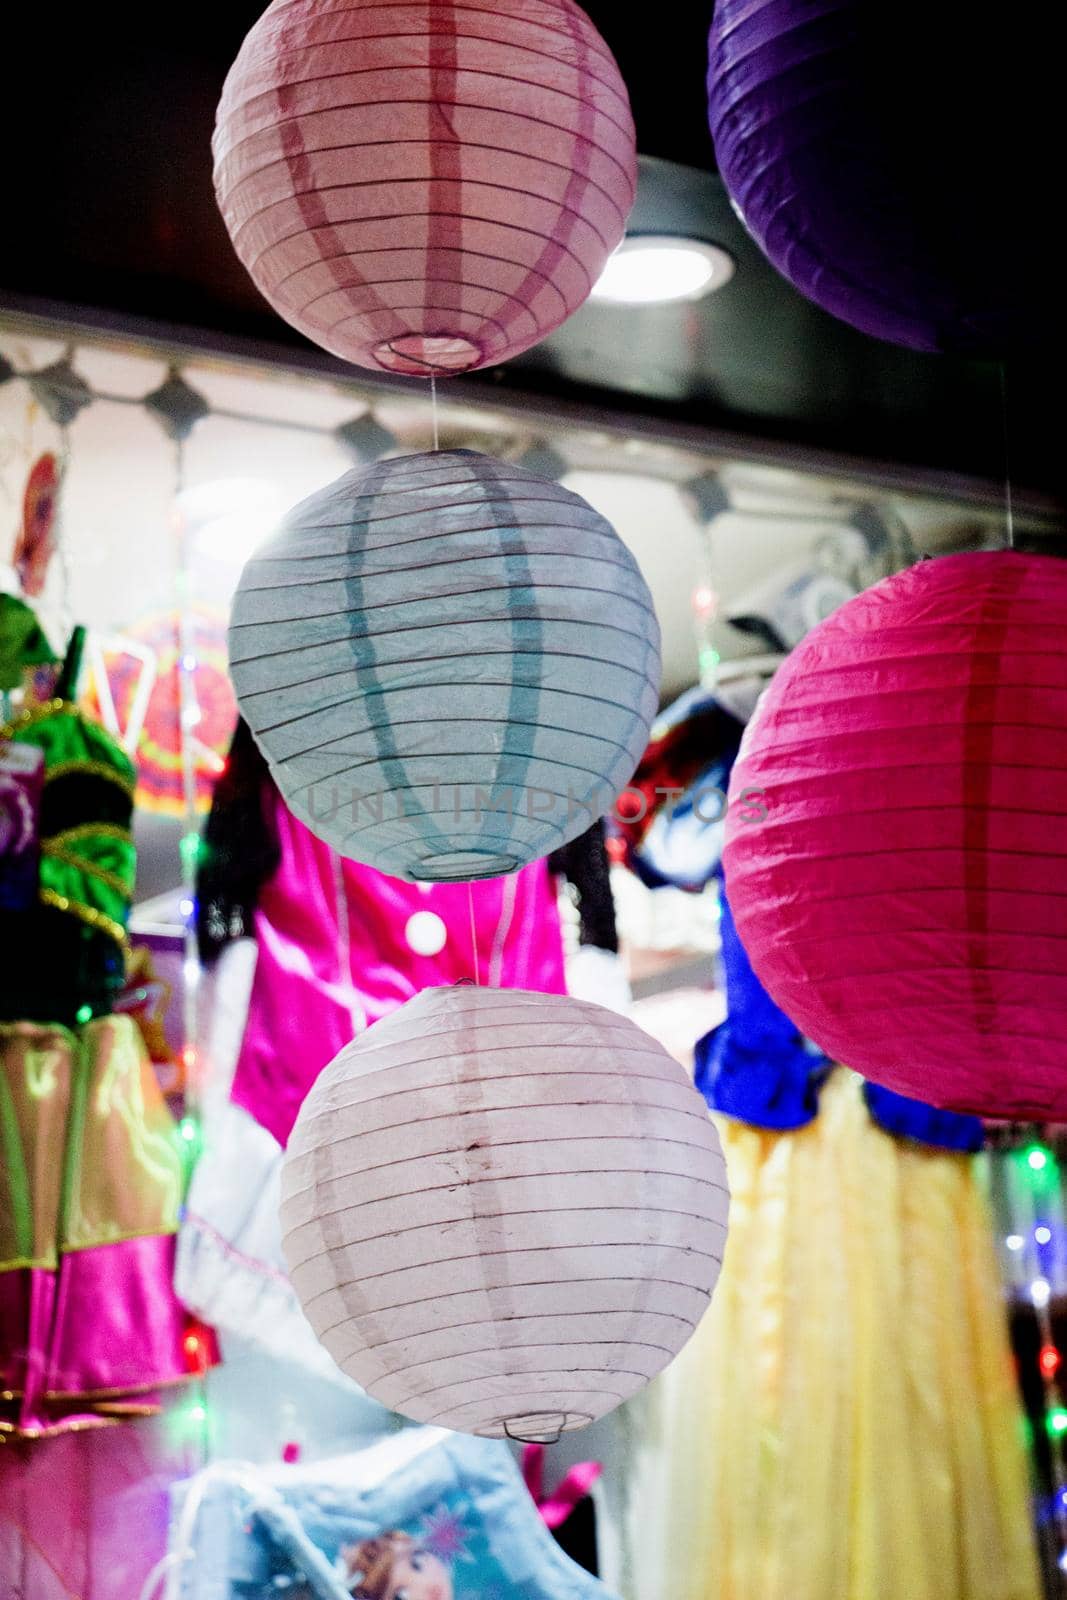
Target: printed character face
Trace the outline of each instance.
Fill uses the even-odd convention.
[[[452,1581],[447,1568],[437,1557],[416,1548],[399,1554],[394,1564],[385,1600],[454,1600]]]

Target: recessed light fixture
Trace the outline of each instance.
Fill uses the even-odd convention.
[[[635,235],[626,238],[609,259],[592,292],[592,298],[605,303],[638,305],[697,300],[723,287],[733,275],[735,267],[732,257],[718,246],[689,238],[665,235]]]

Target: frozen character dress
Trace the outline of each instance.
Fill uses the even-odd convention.
[[[274,1600],[279,1595],[298,1600],[616,1600],[607,1586],[572,1562],[553,1540],[532,1501],[508,1445],[433,1428],[409,1428],[358,1453],[295,1466],[257,1469],[221,1464],[173,1489],[170,1547],[175,1600]]]

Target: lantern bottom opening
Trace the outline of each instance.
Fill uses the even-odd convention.
[[[551,1444],[557,1442],[565,1432],[577,1431],[590,1425],[593,1420],[591,1415],[576,1413],[538,1413],[500,1419],[495,1426],[485,1430],[486,1434],[496,1437],[503,1436],[515,1442]]]
[[[431,334],[412,332],[379,342],[373,351],[374,358],[380,366],[389,371],[416,376],[453,375],[471,370],[483,361],[481,346],[461,335],[444,333]]]
[[[412,866],[411,875],[414,880],[432,882],[461,882],[508,875],[524,864],[514,856],[475,850],[449,852],[427,858]]]

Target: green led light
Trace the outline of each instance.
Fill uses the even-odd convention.
[[[717,679],[721,659],[719,654],[713,647],[707,646],[700,649],[699,654],[699,681],[706,688],[713,686]]]
[[[77,1009],[76,1016],[76,1020],[78,1024],[85,1024],[91,1019],[93,1014],[91,1005],[84,1004]]]
[[[184,1117],[179,1124],[179,1132],[182,1139],[188,1143],[194,1143],[198,1136],[198,1131],[197,1124],[194,1118],[190,1117]]]
[[[1049,1159],[1048,1152],[1042,1147],[1034,1145],[1027,1150],[1026,1157],[1029,1167],[1034,1171],[1042,1171],[1046,1166]]]
[[[1047,1418],[1047,1429],[1052,1436],[1060,1436],[1067,1432],[1067,1410],[1062,1407],[1055,1407],[1049,1411]]]
[[[188,1446],[192,1444],[206,1445],[212,1440],[215,1430],[213,1409],[201,1398],[190,1398],[189,1402],[167,1408],[164,1421],[165,1435],[171,1445],[176,1448]]]
[[[201,844],[200,835],[194,831],[184,835],[180,842],[180,852],[183,863],[187,866],[195,866],[198,860]]]
[[[1055,1407],[1048,1414],[1047,1423],[1050,1433],[1057,1435],[1067,1432],[1067,1409],[1060,1407]]]

